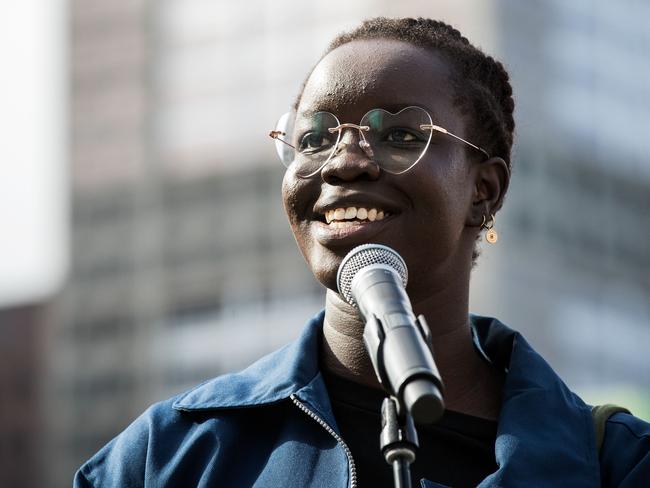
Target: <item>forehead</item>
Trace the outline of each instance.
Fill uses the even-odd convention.
[[[401,41],[382,39],[352,41],[337,48],[326,55],[313,70],[305,86],[298,109],[299,113],[326,111],[336,114],[340,120],[354,121],[373,108],[382,108],[393,111],[412,105],[420,106],[428,110],[434,119],[449,118],[453,110],[453,91],[451,81],[451,71],[447,61],[439,53]]]

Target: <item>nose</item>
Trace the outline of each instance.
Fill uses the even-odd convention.
[[[321,176],[324,181],[331,184],[335,184],[341,182],[348,182],[360,179],[375,180],[379,178],[381,170],[377,163],[370,159],[368,149],[364,150],[360,142],[365,142],[356,130],[347,130],[342,134],[334,155],[321,170]]]

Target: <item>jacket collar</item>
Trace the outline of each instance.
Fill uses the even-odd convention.
[[[581,487],[600,486],[600,472],[591,409],[576,395],[572,393],[542,357],[534,351],[521,334],[510,329],[496,319],[484,317],[472,316],[475,343],[493,365],[507,372],[504,387],[495,448],[496,459],[499,469],[480,484],[479,488],[491,486],[520,486],[523,480],[535,480],[535,486],[564,486]]]
[[[318,354],[324,311],[321,311],[309,321],[297,340],[278,350],[262,358],[241,372],[223,375],[208,381],[179,396],[173,404],[174,409],[188,411],[248,407],[278,402],[287,398],[312,382],[319,372],[318,363]]]
[[[600,482],[594,431],[590,409],[577,395],[573,394],[541,356],[537,354],[522,336],[495,319],[472,315],[471,320],[475,344],[480,353],[494,366],[507,372],[505,381],[495,449],[498,470],[483,481],[478,487],[517,485],[516,480],[535,479],[537,486],[598,486]],[[329,404],[319,372],[318,361],[319,344],[324,315],[323,310],[311,319],[296,341],[265,357],[239,373],[228,374],[209,381],[178,397],[172,407],[178,410],[195,411],[258,406],[284,400],[296,393],[303,398],[314,389],[313,406],[329,418]]]

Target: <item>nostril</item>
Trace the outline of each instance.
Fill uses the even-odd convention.
[[[381,172],[380,167],[373,161],[365,157],[352,157],[348,155],[334,159],[327,163],[321,170],[321,176],[324,181],[331,184],[337,184],[359,180],[373,181],[379,179]]]

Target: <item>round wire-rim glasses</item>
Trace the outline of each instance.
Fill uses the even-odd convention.
[[[362,118],[360,124],[340,123],[335,115],[328,112],[317,112],[301,119],[303,125],[307,122],[307,128],[300,140],[296,141],[295,132],[301,131],[295,127],[295,111],[288,112],[282,116],[269,136],[274,139],[277,153],[285,167],[289,168],[296,160],[297,155],[303,156],[302,166],[304,170],[297,169],[296,174],[300,177],[308,178],[319,172],[332,158],[338,151],[344,129],[358,130],[358,145],[367,157],[390,174],[401,174],[407,172],[418,163],[428,149],[434,131],[451,137],[482,153],[487,159],[491,158],[487,151],[438,125],[433,124],[430,114],[423,108],[415,106],[408,106],[394,113],[378,108],[368,111]],[[317,142],[328,141],[318,147],[303,147],[314,142],[314,134]],[[336,140],[328,138],[330,133]]]

